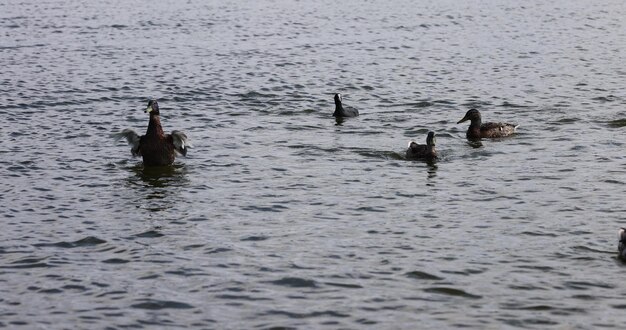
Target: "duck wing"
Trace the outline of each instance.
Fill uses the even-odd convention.
[[[140,144],[140,137],[134,130],[130,129],[124,129],[122,132],[113,134],[113,136],[116,141],[125,138],[130,146],[131,146],[131,152],[133,156],[137,156],[141,155]]]
[[[348,106],[342,106],[337,108],[336,108],[333,114],[334,117],[355,117],[359,116],[359,111],[355,108]]]
[[[190,143],[188,138],[185,133],[184,133],[180,131],[173,130],[170,135],[172,138],[172,142],[174,146],[176,151],[184,156],[186,156],[187,150],[192,147],[191,143]]]
[[[504,137],[513,134],[516,130],[518,126],[513,124],[497,122],[499,123],[489,122],[481,125],[480,129],[482,133],[488,137]]]
[[[343,109],[342,116],[347,117],[355,117],[359,116],[359,111],[355,108],[348,106],[344,106]]]
[[[407,159],[411,159],[422,158],[426,156],[428,152],[428,147],[425,145],[420,145],[413,141],[410,141],[406,153],[406,157]]]

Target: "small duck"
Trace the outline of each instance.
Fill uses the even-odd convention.
[[[626,261],[626,228],[622,228],[619,230],[618,237],[618,241],[619,239],[618,246],[619,258],[622,260]]]
[[[467,139],[474,140],[485,138],[499,138],[509,136],[515,133],[518,125],[500,122],[496,123],[491,122],[485,123],[481,123],[481,116],[479,111],[475,109],[470,109],[461,120],[456,123],[459,124],[471,119],[471,123],[466,134]]]
[[[116,140],[125,138],[131,147],[131,152],[133,156],[137,156],[142,155],[144,166],[159,166],[170,165],[173,163],[177,153],[185,156],[188,150],[191,146],[185,133],[178,131],[172,131],[171,134],[165,134],[161,125],[159,107],[156,100],[149,100],[147,109],[144,111],[149,114],[149,124],[145,135],[139,136],[133,129],[125,129],[121,132],[113,135]]]
[[[334,110],[333,116],[338,118],[349,117],[355,117],[359,115],[359,114],[358,110],[353,108],[349,107],[344,108],[342,104],[342,95],[338,93],[334,95],[335,108],[335,112]]]
[[[437,152],[435,148],[435,133],[431,131],[428,134],[426,140],[426,145],[420,145],[413,141],[409,142],[407,151],[406,152],[406,159],[414,160],[418,159],[422,159],[433,160],[437,158]]]

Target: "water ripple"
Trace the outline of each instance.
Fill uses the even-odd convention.
[[[412,328],[567,328],[574,324],[582,328],[615,327],[623,322],[623,269],[626,264],[617,258],[617,229],[622,226],[625,167],[622,136],[626,117],[620,45],[626,44],[623,26],[626,9],[618,2],[561,1],[485,2],[343,1],[340,6],[328,1],[184,2],[101,2],[2,2],[1,36],[0,119],[2,123],[0,209],[3,225],[0,235],[0,328],[136,328]],[[179,157],[171,168],[145,169],[140,158],[132,158],[126,143],[111,141],[110,134],[130,127],[144,134],[149,117],[142,111],[148,98],[160,99],[162,128],[184,130],[194,145],[187,157]],[[509,121],[522,125],[513,138],[467,142],[467,124],[456,124],[470,107],[480,109],[485,121]],[[407,140],[422,141],[429,130],[435,130],[441,158],[436,163],[405,161]],[[361,110],[360,117],[339,121],[332,117],[334,93],[342,93],[347,104]]]
[[[145,300],[140,300],[141,302],[133,304],[129,307],[140,309],[156,310],[169,309],[190,309],[195,307],[186,303],[174,301],[154,300],[147,299]]]

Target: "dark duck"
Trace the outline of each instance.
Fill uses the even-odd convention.
[[[429,132],[426,139],[426,145],[420,145],[413,141],[409,141],[408,148],[406,151],[406,159],[413,160],[422,159],[429,160],[433,160],[437,158],[437,152],[435,148],[435,132]]]
[[[624,261],[626,261],[626,228],[622,228],[619,230],[618,237],[618,241],[619,239],[618,246],[619,258]]]
[[[509,136],[515,133],[518,126],[513,124],[497,122],[499,123],[492,122],[482,123],[480,111],[474,109],[470,109],[461,120],[456,123],[458,124],[470,120],[471,122],[466,134],[467,139],[474,140],[485,138],[499,138]]]
[[[335,110],[333,114],[333,116],[338,118],[351,117],[355,117],[359,115],[359,114],[358,110],[350,107],[344,107],[342,103],[342,95],[337,93],[334,97],[335,106]]]
[[[133,156],[142,156],[144,166],[158,166],[171,165],[174,161],[177,153],[185,156],[188,150],[191,146],[185,133],[178,131],[172,131],[171,134],[165,134],[161,125],[159,107],[156,100],[150,100],[147,108],[145,112],[149,113],[149,124],[145,135],[139,136],[133,129],[125,129],[121,132],[113,136],[117,139],[125,138],[131,147],[131,152]]]

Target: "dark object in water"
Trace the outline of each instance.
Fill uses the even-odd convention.
[[[406,152],[406,158],[412,160],[419,159],[423,159],[432,160],[437,158],[437,152],[435,148],[435,144],[436,140],[435,137],[435,133],[431,131],[427,134],[426,145],[420,145],[413,141],[409,142],[407,151]]]
[[[475,109],[470,109],[461,120],[456,123],[458,124],[470,120],[471,123],[466,134],[467,139],[474,140],[485,138],[499,138],[509,136],[515,133],[517,128],[519,125],[497,122],[499,123],[490,122],[486,123],[482,123],[481,119],[481,115],[479,111]]]
[[[338,118],[345,117],[355,117],[359,115],[359,113],[356,109],[349,107],[344,108],[342,104],[342,95],[338,93],[334,95],[335,108],[335,112],[334,110],[333,116]]]
[[[131,147],[131,152],[133,156],[137,156],[142,155],[144,166],[156,166],[171,165],[174,161],[177,152],[185,157],[188,150],[191,146],[185,133],[178,131],[172,131],[171,134],[165,134],[160,123],[160,114],[158,104],[156,100],[150,100],[147,108],[145,112],[149,113],[149,124],[145,135],[139,136],[133,129],[124,129],[122,132],[114,134],[116,141],[124,137]]]
[[[620,228],[618,236],[619,242],[618,244],[617,242],[617,250],[619,253],[619,258],[625,261],[626,261],[626,228]]]

